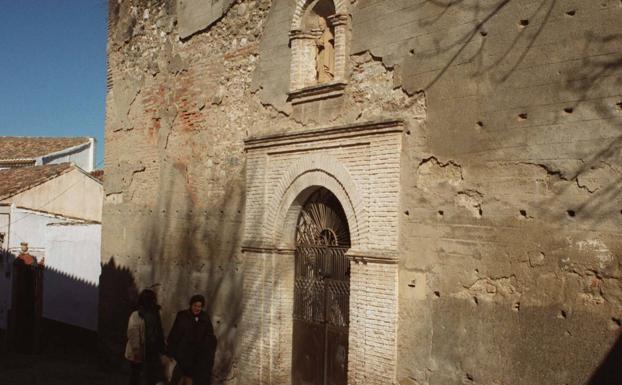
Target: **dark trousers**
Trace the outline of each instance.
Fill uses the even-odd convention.
[[[140,385],[141,381],[141,375],[143,367],[143,363],[135,363],[131,362],[130,365],[131,372],[130,373],[130,378],[129,385]]]
[[[154,385],[163,379],[163,375],[159,361],[153,360],[143,363],[130,363],[130,385]]]

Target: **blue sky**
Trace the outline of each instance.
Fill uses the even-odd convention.
[[[103,144],[106,82],[106,44],[107,0],[0,0],[0,135],[39,136],[91,136],[97,139],[97,163],[103,159]]]

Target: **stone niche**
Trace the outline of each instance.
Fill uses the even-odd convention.
[[[290,84],[289,101],[295,106],[299,104],[330,98],[334,98],[343,94],[346,86],[346,67],[349,20],[347,2],[343,0],[298,0],[289,34],[292,57],[290,73]]]
[[[348,384],[395,384],[397,355],[397,336],[398,240],[401,148],[405,129],[403,121],[385,120],[246,139],[245,146],[247,157],[245,231],[242,252],[244,263],[244,318],[241,325],[241,383],[272,384],[292,384],[292,345],[295,244],[296,223],[309,191],[323,187],[332,192],[342,205],[348,223],[352,246],[346,254],[350,264],[350,281],[348,367]]]

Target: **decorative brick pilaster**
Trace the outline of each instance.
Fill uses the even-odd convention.
[[[346,71],[347,45],[347,38],[349,17],[344,14],[337,14],[329,18],[329,21],[334,29],[335,41],[334,52],[335,50],[335,81],[341,81],[345,80]]]
[[[292,56],[290,82],[291,90],[303,88],[316,83],[316,73],[315,62],[316,50],[315,40],[316,36],[312,33],[305,32],[299,30],[290,32],[290,43],[292,51]]]
[[[391,263],[380,263],[376,262],[372,263],[351,262],[349,358],[348,375],[348,385],[391,385],[396,383],[397,341],[398,283],[398,271],[397,264]]]

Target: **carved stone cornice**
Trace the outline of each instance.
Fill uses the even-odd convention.
[[[397,264],[399,260],[397,251],[391,250],[355,250],[351,249],[346,252],[345,256],[352,262],[366,264],[388,264],[392,265]],[[272,254],[285,255],[295,255],[295,249],[288,247],[283,247],[254,244],[256,245],[246,244],[241,247],[241,251],[246,254],[257,254],[268,255]]]
[[[397,264],[399,260],[398,252],[393,250],[352,250],[352,249],[345,253],[347,258],[356,263],[371,264]]]
[[[246,151],[270,147],[309,142],[316,142],[319,140],[330,140],[367,135],[372,135],[401,132],[405,132],[405,125],[403,120],[390,119],[392,120],[379,120],[343,125],[326,127],[296,132],[290,132],[259,137],[251,137],[244,140],[245,148]]]
[[[295,251],[296,250],[288,247],[281,247],[263,243],[253,242],[245,242],[241,247],[242,253],[267,254],[285,254],[289,255],[294,254]]]
[[[288,99],[293,105],[311,101],[331,98],[343,95],[347,84],[345,81],[334,81],[332,82],[314,85],[291,91],[288,94]]]

